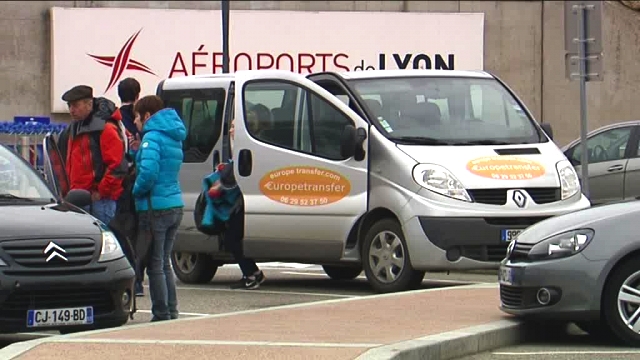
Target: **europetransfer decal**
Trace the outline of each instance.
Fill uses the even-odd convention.
[[[474,174],[482,177],[500,180],[524,180],[537,178],[543,176],[546,171],[543,165],[535,161],[524,158],[509,156],[494,156],[490,157],[483,157],[472,160],[467,163],[466,169]]]
[[[292,166],[271,171],[262,177],[259,184],[261,192],[270,199],[286,205],[301,206],[316,206],[325,205],[337,202],[345,197],[350,193],[351,187],[349,180],[341,174],[334,172],[330,170],[311,166]]]

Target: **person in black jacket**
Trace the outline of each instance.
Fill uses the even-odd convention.
[[[140,83],[134,78],[129,77],[120,81],[117,89],[119,97],[121,101],[120,112],[122,118],[121,122],[124,128],[129,145],[127,149],[130,162],[130,167],[133,168],[133,158],[131,154],[138,149],[139,144],[141,137],[140,131],[135,124],[134,106],[135,102],[139,99],[141,91]],[[135,296],[139,297],[144,296],[144,289],[143,284],[146,265],[145,259],[141,259],[135,269],[136,273],[135,292]],[[135,212],[131,216],[136,217]]]
[[[244,256],[242,244],[244,236],[244,217],[245,217],[243,197],[240,196],[241,203],[238,211],[233,213],[227,223],[227,228],[224,234],[223,242],[226,249],[230,251],[238,263],[243,275],[239,281],[231,285],[231,289],[257,289],[265,280],[264,274],[258,267],[254,260]],[[230,153],[233,154],[233,145],[235,129],[234,125],[235,119],[231,121],[229,129],[230,146]],[[256,115],[250,112],[249,117]]]

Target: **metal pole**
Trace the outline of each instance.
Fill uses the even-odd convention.
[[[581,120],[580,134],[582,150],[581,159],[582,185],[582,191],[588,199],[590,195],[589,190],[588,154],[587,139],[587,114],[586,91],[586,80],[587,75],[586,62],[586,21],[586,6],[582,4],[577,6],[578,10],[578,20],[579,64],[579,68],[580,100],[580,122]]]
[[[229,19],[230,7],[229,0],[221,0],[222,18],[222,35],[223,69],[223,73],[229,73],[229,63],[230,59],[229,54]]]

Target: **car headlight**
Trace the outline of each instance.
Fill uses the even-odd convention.
[[[572,256],[580,252],[590,243],[594,236],[594,231],[590,229],[579,229],[555,235],[540,242],[532,247],[528,254],[529,258],[549,259]]]
[[[427,189],[445,196],[468,202],[472,202],[472,200],[468,193],[462,184],[452,173],[442,166],[433,164],[419,164],[413,168],[413,178],[418,184]]]
[[[0,259],[0,267],[3,266],[8,266],[5,261],[1,258]]]
[[[98,261],[103,262],[115,260],[125,256],[124,254],[118,240],[117,239],[113,232],[106,230],[102,230],[102,246],[100,256]]]
[[[581,191],[580,181],[576,172],[572,164],[567,160],[562,160],[556,164],[557,172],[559,176],[561,187],[561,199],[564,200],[573,196],[577,193]]]

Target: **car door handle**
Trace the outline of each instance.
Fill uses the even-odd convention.
[[[609,172],[611,172],[623,170],[623,165],[613,165],[606,170]]]
[[[250,176],[252,172],[252,152],[247,149],[243,149],[239,151],[238,162],[238,172],[240,176],[245,177]]]

